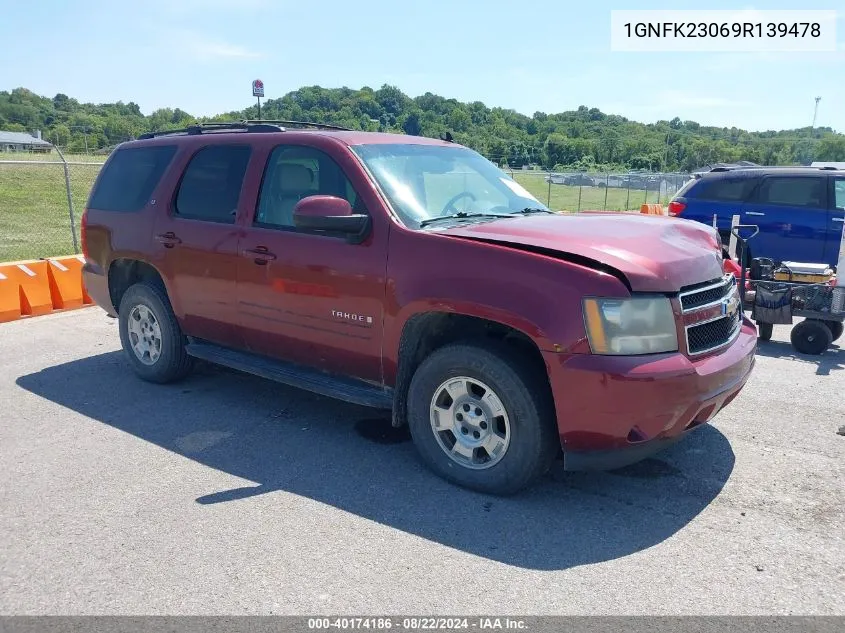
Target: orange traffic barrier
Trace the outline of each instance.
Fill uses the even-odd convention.
[[[83,256],[72,256],[48,258],[48,268],[49,284],[52,301],[53,309],[68,309],[81,307],[92,302],[85,290],[82,280],[81,271],[84,261]]]
[[[77,308],[93,304],[84,287],[81,274],[84,258],[79,255],[32,260],[4,263],[0,263],[0,323],[11,321],[26,317],[48,314],[56,310],[63,310]]]
[[[0,294],[3,298],[0,302],[3,306],[1,320],[6,321],[14,320],[23,316],[33,316],[47,314],[53,310],[53,306],[48,277],[48,265],[46,261],[38,261],[30,260],[0,264],[0,273],[3,277],[0,281]]]
[[[20,318],[20,298],[17,284],[14,284],[0,268],[0,323],[14,320]]]
[[[654,215],[668,215],[668,209],[661,204],[653,203],[649,203],[641,205],[640,212],[641,214]]]

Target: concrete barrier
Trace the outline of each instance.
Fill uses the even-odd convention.
[[[85,291],[82,280],[81,272],[84,260],[80,255],[35,260],[0,263],[0,322],[7,322],[23,318],[49,314],[56,311],[84,307],[94,304]]]

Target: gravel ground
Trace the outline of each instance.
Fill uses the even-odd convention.
[[[836,432],[845,422],[845,350],[835,348],[820,357],[796,357],[788,343],[788,327],[776,327],[774,341],[762,344],[757,368],[744,392],[707,427],[653,459],[615,473],[574,474],[555,471],[536,489],[511,499],[489,498],[453,487],[423,469],[408,438],[371,411],[226,371],[206,367],[180,385],[154,386],[134,378],[120,353],[116,323],[96,307],[0,325],[0,614],[477,614],[845,614],[845,438]]]

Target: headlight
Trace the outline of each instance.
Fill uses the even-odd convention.
[[[586,329],[591,349],[594,354],[609,355],[633,355],[678,351],[678,340],[675,320],[670,300],[665,297],[637,297],[625,299],[589,298],[584,300],[583,306]]]

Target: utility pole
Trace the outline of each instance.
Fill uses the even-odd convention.
[[[821,99],[821,98],[822,97],[819,96],[815,97],[815,105],[813,118],[813,122],[811,128],[812,129],[814,129],[816,123],[818,111],[818,106]]]

